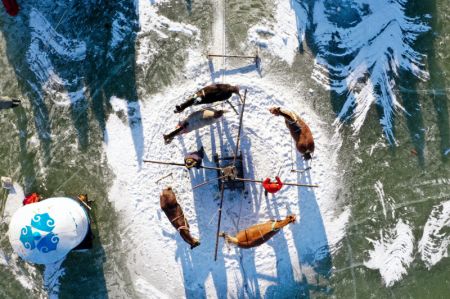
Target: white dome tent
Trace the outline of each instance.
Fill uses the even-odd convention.
[[[44,200],[40,202],[26,205],[22,207],[12,216],[8,233],[9,239],[13,249],[21,258],[28,262],[38,264],[48,264],[53,263],[62,259],[74,248],[81,243],[86,236],[89,230],[89,217],[87,212],[80,202],[67,197],[57,197]]]

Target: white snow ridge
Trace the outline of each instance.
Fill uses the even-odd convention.
[[[429,269],[436,264],[443,258],[448,256],[448,248],[450,244],[450,234],[441,232],[444,229],[450,227],[450,201],[447,201],[433,207],[432,211],[424,227],[424,231],[418,247],[422,259],[428,268]]]
[[[334,2],[321,0],[315,2],[313,16],[314,38],[318,51],[316,58],[316,66],[313,76],[317,81],[338,94],[347,98],[339,114],[339,119],[344,119],[351,115],[354,117],[353,127],[356,134],[360,129],[371,106],[376,103],[382,107],[384,114],[380,122],[387,138],[392,142],[394,138],[392,130],[392,119],[395,107],[403,109],[397,99],[395,92],[395,80],[402,70],[407,71],[422,80],[427,80],[429,76],[422,62],[425,56],[413,50],[412,46],[419,34],[430,29],[418,19],[410,18],[405,15],[405,0],[387,0],[371,1],[363,0]]]
[[[400,219],[393,230],[385,231],[384,235],[380,230],[380,240],[374,240],[367,238],[373,245],[374,249],[369,252],[370,259],[363,264],[370,269],[378,269],[386,286],[389,287],[399,280],[407,273],[407,269],[413,260],[414,238],[411,227]]]

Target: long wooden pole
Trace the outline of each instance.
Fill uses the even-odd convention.
[[[259,57],[257,56],[241,55],[230,55],[214,54],[209,54],[206,56],[211,57],[219,57],[236,58],[251,59],[255,59]]]
[[[149,160],[143,160],[143,162],[148,163],[162,164],[165,165],[181,166],[185,167],[186,165],[182,163],[170,162],[163,161]],[[221,170],[221,168],[206,166],[202,166],[201,164],[200,168],[211,170]]]
[[[199,184],[193,187],[192,189],[195,189],[205,185],[213,181],[222,179],[223,178],[225,177],[223,176],[222,176],[212,179],[209,180]]]
[[[293,186],[304,187],[319,187],[318,185],[314,184],[305,184],[291,183],[283,182],[283,185]],[[241,178],[235,178],[235,180],[239,181],[248,182],[263,183],[263,181],[261,180],[257,180]]]
[[[243,100],[243,101],[240,118],[239,123],[238,135],[237,137],[236,146],[234,154],[234,157],[233,164],[235,163],[238,153],[239,149],[240,137],[242,129],[243,117],[245,107],[246,99],[247,89],[245,89]]]
[[[224,195],[224,185],[225,184],[221,183],[221,195],[219,211],[218,219],[218,223],[216,235],[215,251],[214,260],[215,261],[217,260],[218,246],[219,241],[219,237],[221,222],[222,210]]]

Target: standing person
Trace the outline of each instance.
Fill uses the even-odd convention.
[[[240,95],[239,90],[239,86],[235,86],[228,84],[212,84],[203,88],[198,91],[183,103],[179,105],[176,105],[175,113],[180,113],[188,107],[194,105],[209,104],[214,102],[227,100],[234,94]]]

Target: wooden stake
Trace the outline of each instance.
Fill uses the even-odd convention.
[[[148,160],[143,160],[143,162],[148,163],[161,164],[166,165],[181,166],[185,167],[187,166],[183,163],[169,162],[164,161]],[[206,166],[201,166],[199,167],[205,169],[210,170],[221,170],[221,168]]]
[[[222,176],[215,178],[204,182],[193,187],[192,189],[195,189],[205,185],[213,181],[222,179],[226,176]]]
[[[157,180],[156,183],[158,183],[162,180],[170,176],[172,177],[172,173],[170,173],[166,175]]]

